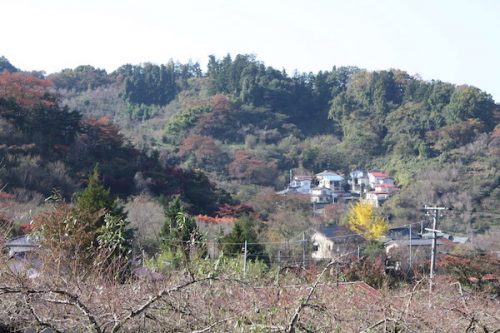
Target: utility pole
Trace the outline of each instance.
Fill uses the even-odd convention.
[[[445,207],[429,206],[425,206],[425,210],[432,212],[433,222],[432,229],[426,228],[425,230],[429,231],[433,233],[432,242],[430,270],[430,292],[432,292],[434,274],[435,268],[435,264],[437,248],[436,244],[437,242],[437,233],[442,231],[436,229],[440,210],[444,210],[447,208]]]
[[[302,267],[305,268],[306,256],[306,247],[305,232],[303,232],[302,235]]]
[[[246,277],[247,265],[247,242],[245,239],[244,248],[244,256],[243,271],[243,275],[244,279]]]
[[[412,263],[412,225],[410,222],[409,229],[409,273],[412,274],[412,278],[413,278]]]

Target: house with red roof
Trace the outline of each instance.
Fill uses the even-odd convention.
[[[374,184],[374,186],[373,187],[375,192],[384,193],[386,193],[390,195],[395,194],[393,193],[399,190],[399,188],[394,184],[387,183],[384,183],[380,184]]]
[[[394,179],[384,172],[377,170],[373,170],[368,172],[368,176],[369,184],[373,189],[376,184],[390,184],[394,185]]]

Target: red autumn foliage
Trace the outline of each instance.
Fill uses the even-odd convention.
[[[213,217],[206,215],[196,215],[195,218],[200,221],[205,223],[212,224],[230,223],[234,223],[237,219],[233,217]]]
[[[489,274],[500,275],[500,259],[492,255],[471,253],[456,255],[447,254],[438,256],[439,266],[449,273],[457,277],[462,282],[467,283],[471,277],[480,279]]]
[[[240,217],[244,215],[249,215],[254,213],[254,209],[250,206],[245,204],[241,204],[235,205],[224,204],[217,209],[216,215],[222,217]]]
[[[217,158],[217,156],[221,154],[220,150],[215,141],[211,138],[206,136],[193,134],[185,138],[181,144],[179,150],[179,156],[185,156],[191,153],[199,162],[203,162]]]
[[[214,111],[219,112],[226,112],[231,110],[232,106],[232,105],[230,101],[227,97],[221,94],[218,94],[212,97],[212,106]]]
[[[20,230],[22,234],[27,234],[31,232],[34,228],[33,224],[22,224],[18,227],[20,227]]]
[[[266,162],[259,159],[248,152],[243,150],[236,150],[233,161],[229,164],[228,169],[230,176],[244,182],[260,184],[271,184],[277,175],[277,167],[275,161]]]
[[[4,72],[0,74],[0,98],[9,99],[13,99],[16,103],[19,106],[26,109],[30,109],[36,106],[40,105],[44,107],[52,107],[56,105],[56,102],[54,96],[49,94],[49,90],[54,84],[50,81],[41,79],[21,73],[14,73]]]
[[[111,122],[108,117],[102,117],[97,119],[93,118],[90,118],[82,121],[82,131],[87,135],[94,141],[94,145],[101,145],[106,146],[110,148],[113,146],[121,146],[124,141],[123,136],[120,132],[118,127]]]

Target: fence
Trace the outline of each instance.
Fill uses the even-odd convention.
[[[248,261],[259,259],[265,260],[269,265],[281,267],[288,266],[304,268],[316,264],[320,259],[314,259],[313,255],[316,251],[311,240],[311,235],[301,233],[290,239],[281,241],[253,242],[224,242],[217,239],[207,239],[200,241],[172,241],[171,244],[182,244],[187,248],[194,249],[202,249],[207,253],[208,257],[214,260],[220,256],[224,248],[232,248],[231,256],[241,256],[244,272]],[[387,268],[398,271],[404,274],[411,274],[415,269],[423,271],[427,270],[430,247],[428,249],[424,246],[412,244],[410,233],[408,240],[409,244],[392,252],[386,262]],[[360,237],[355,232],[339,236],[323,237],[337,245],[335,249],[331,248],[330,255],[322,258],[326,260],[342,256],[345,264],[358,260],[363,256],[363,252],[366,244],[357,244],[351,241],[355,237]],[[417,222],[398,227],[403,227],[421,226],[421,222]]]

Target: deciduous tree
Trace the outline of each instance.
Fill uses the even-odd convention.
[[[347,224],[350,229],[368,239],[375,240],[384,235],[388,229],[388,225],[384,218],[378,215],[374,206],[369,203],[363,202],[356,202],[350,209],[347,214]]]

